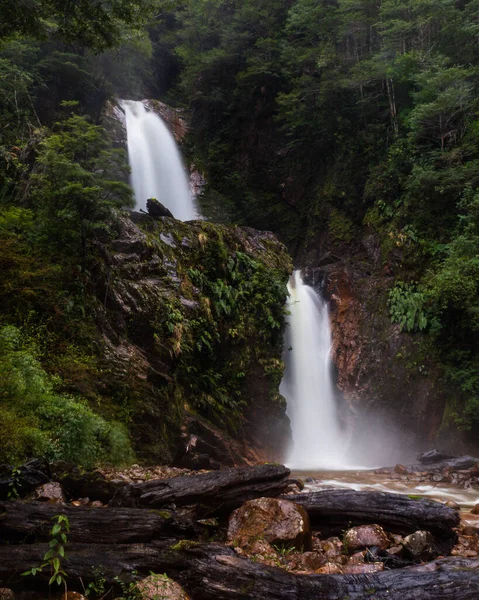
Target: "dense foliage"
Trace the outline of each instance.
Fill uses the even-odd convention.
[[[111,440],[117,411],[102,403],[92,382],[104,378],[99,368],[98,326],[93,283],[102,265],[101,248],[116,236],[116,209],[131,203],[125,156],[99,125],[106,102],[115,93],[128,97],[159,96],[190,110],[192,129],[185,151],[207,178],[202,207],[209,216],[276,232],[299,259],[314,244],[354,262],[365,260],[366,238],[379,246],[379,264],[368,264],[367,269],[391,281],[383,304],[402,331],[421,338],[454,392],[448,412],[457,427],[476,430],[479,426],[479,53],[479,0],[240,0],[114,0],[107,2],[52,0],[4,0],[0,26],[0,329],[3,340],[0,355],[0,430],[12,440],[1,458],[14,461],[33,451],[90,462],[130,453],[126,441],[121,453]],[[179,307],[167,309],[158,327],[174,346],[183,335],[178,374],[182,387],[190,386],[197,408],[218,421],[239,409],[246,395],[240,380],[228,381],[228,360],[217,362],[223,340],[244,345],[256,323],[264,323],[273,338],[280,333],[277,301],[284,293],[260,263],[240,252],[218,264],[192,265],[184,277],[212,303],[207,322],[185,322]],[[65,432],[54,416],[60,404],[89,438],[86,453]],[[265,294],[264,310],[243,318],[253,299],[257,307]],[[270,364],[272,377],[280,377],[280,365]]]
[[[168,92],[171,100],[184,103],[192,110],[194,158],[207,174],[206,209],[221,207],[227,218],[278,232],[294,251],[301,252],[310,241],[327,233],[329,248],[350,258],[361,254],[360,240],[371,233],[380,240],[383,270],[394,275],[389,304],[392,318],[407,332],[426,331],[454,390],[461,390],[467,419],[455,414],[462,427],[479,423],[478,353],[479,323],[479,212],[479,72],[477,0],[384,0],[378,3],[367,0],[222,1],[187,0],[151,31],[157,60],[170,72]]]
[[[3,3],[0,30],[0,429],[1,444],[0,460],[17,462],[33,455],[74,460],[87,466],[101,461],[122,462],[133,457],[126,429],[112,420],[113,412],[102,405],[86,381],[98,375],[98,334],[93,308],[92,271],[98,263],[99,246],[115,236],[116,208],[131,205],[131,190],[125,183],[128,171],[125,152],[115,148],[103,128],[95,124],[114,84],[106,75],[108,53],[99,58],[93,53],[111,47],[125,39],[132,48],[141,46],[141,29],[155,8],[155,2],[120,0],[108,3],[37,0]]]

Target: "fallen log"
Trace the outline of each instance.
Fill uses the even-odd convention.
[[[182,476],[161,480],[152,480],[147,482],[129,485],[118,490],[110,505],[120,507],[161,507],[169,504],[184,505],[199,504],[205,506],[223,507],[224,511],[229,511],[242,505],[245,501],[265,496],[275,497],[283,493],[292,480],[287,479],[291,471],[282,465],[268,464],[243,468],[238,468],[193,475]]]
[[[358,600],[368,598],[375,600],[476,600],[479,596],[479,561],[451,558],[420,567],[362,575],[296,575],[237,556],[231,548],[215,545],[202,545],[192,546],[185,542],[178,548],[172,545],[173,540],[165,540],[147,545],[93,545],[69,544],[67,549],[68,559],[65,564],[70,590],[77,585],[79,578],[85,583],[93,579],[93,567],[97,568],[107,583],[111,584],[117,575],[127,582],[150,572],[165,573],[180,583],[194,600]],[[0,582],[14,588],[39,583],[38,579],[23,577],[21,582],[18,574],[39,563],[48,545],[31,544],[9,548],[0,546]]]
[[[324,534],[339,534],[351,526],[367,524],[379,524],[391,533],[409,534],[419,530],[429,530],[437,540],[442,542],[443,552],[450,550],[457,539],[457,535],[453,528],[459,525],[460,519],[458,511],[441,503],[425,499],[413,499],[404,495],[379,492],[359,492],[348,490],[326,490],[317,492],[284,496],[283,498],[301,505],[308,513],[312,526],[319,529]]]
[[[97,544],[120,544],[147,543],[160,538],[181,538],[190,537],[197,538],[201,530],[188,515],[182,517],[171,511],[162,511],[124,508],[100,508],[53,505],[39,502],[0,502],[0,544],[15,544],[36,543],[49,541],[53,518],[60,514],[67,516],[70,524],[70,532],[68,536],[70,542]]]

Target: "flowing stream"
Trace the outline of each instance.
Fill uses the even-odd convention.
[[[137,210],[146,210],[146,199],[155,198],[170,210],[175,218],[184,221],[194,219],[198,217],[194,201],[190,191],[187,175],[176,143],[168,128],[163,121],[155,112],[147,110],[143,101],[122,101],[122,106],[125,112],[126,122],[128,153],[131,170],[131,184],[134,190]]]
[[[330,360],[331,339],[328,306],[318,295],[313,288],[304,284],[299,271],[294,271],[287,288],[290,292],[288,326],[285,342],[285,375],[280,389],[287,402],[287,412],[291,422],[293,439],[293,446],[289,454],[288,465],[296,469],[346,468],[347,434],[341,427],[339,420]]]

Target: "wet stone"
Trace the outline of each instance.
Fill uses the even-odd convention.
[[[311,533],[308,515],[303,508],[289,501],[271,498],[260,498],[245,502],[243,506],[233,512],[230,516],[227,535],[227,541],[245,548],[249,547],[254,541],[261,539],[271,544],[281,545],[302,550],[309,550],[311,546]]]
[[[385,550],[390,544],[389,539],[381,526],[377,525],[364,525],[349,529],[344,535],[343,539],[343,543],[349,553],[353,553],[364,548],[375,546]]]

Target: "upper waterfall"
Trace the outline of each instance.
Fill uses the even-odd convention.
[[[288,325],[285,343],[285,373],[280,390],[287,400],[287,412],[290,417],[294,444],[289,456],[288,465],[296,469],[345,468],[345,455],[347,450],[346,435],[339,422],[330,361],[331,337],[328,306],[318,295],[313,288],[304,284],[299,271],[295,271],[290,280],[288,287],[290,295]]]
[[[176,143],[168,128],[159,116],[154,111],[148,111],[143,102],[137,101],[122,101],[122,105],[125,112],[126,122],[128,153],[131,170],[131,184],[134,190],[136,201],[136,208],[146,210],[146,199],[155,198],[167,207],[177,219],[184,221],[194,219],[198,217],[193,198],[190,192],[188,180],[181,156]]]

